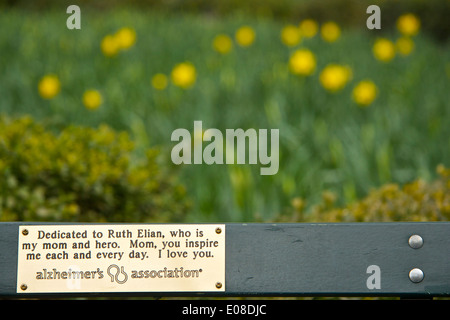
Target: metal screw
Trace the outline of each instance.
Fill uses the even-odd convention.
[[[418,235],[413,235],[409,238],[408,242],[409,246],[414,249],[417,249],[422,247],[424,242],[422,237]]]
[[[222,283],[221,282],[217,282],[215,285],[217,289],[221,289],[222,287]]]
[[[28,232],[29,233],[27,229],[23,229],[22,232],[22,234],[26,236],[27,234],[28,236]]]
[[[23,290],[24,291],[28,289],[26,288],[28,288],[26,284],[22,284],[20,287],[22,291]]]
[[[219,227],[215,229],[215,232],[218,234],[220,234],[222,231],[220,227]]]
[[[424,274],[422,270],[418,268],[413,268],[409,273],[409,277],[412,282],[417,283],[421,282],[423,280],[424,276]]]

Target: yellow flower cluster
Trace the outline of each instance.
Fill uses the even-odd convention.
[[[16,119],[0,117],[0,188],[4,202],[0,203],[0,220],[87,221],[122,221],[126,218],[135,220],[168,219],[182,216],[186,209],[183,187],[172,182],[172,177],[167,173],[160,171],[156,158],[157,149],[149,149],[144,160],[139,165],[131,160],[134,144],[126,132],[117,132],[105,125],[95,128],[72,126],[65,127],[62,131],[56,134],[33,121],[31,117],[24,117]],[[176,204],[168,199],[177,199]]]
[[[298,26],[291,24],[284,26],[281,31],[280,36],[282,43],[288,47],[292,47],[298,45],[301,41],[302,37],[307,38],[312,38],[318,33],[319,29],[319,24],[315,20],[311,19],[305,19],[300,22]],[[334,42],[340,37],[341,31],[339,26],[333,21],[330,21],[323,24],[320,29],[320,32],[322,39],[328,42]]]
[[[38,84],[38,91],[41,97],[45,99],[52,99],[57,96],[61,89],[61,84],[59,79],[56,75],[52,74],[48,74],[41,78]],[[87,109],[94,110],[98,108],[102,103],[103,99],[99,91],[93,89],[85,91],[83,95],[82,100],[83,104]]]
[[[288,25],[283,28],[281,32],[281,40],[285,45],[290,46],[294,46],[301,42],[300,41],[302,37],[311,38],[315,36],[319,30],[319,24],[315,21],[311,19],[302,20],[297,28],[295,25]],[[320,27],[320,34],[323,40],[330,42],[334,42],[340,37],[341,31],[340,27],[336,23],[332,21],[328,21]]]
[[[189,89],[195,84],[197,77],[197,72],[195,66],[190,62],[184,62],[175,65],[170,74],[170,78],[173,84],[183,89]],[[237,44],[242,47],[249,47],[254,43],[256,36],[254,29],[248,25],[244,25],[237,30],[235,34],[235,39]],[[233,49],[233,41],[231,37],[225,34],[219,34],[212,40],[212,48],[220,54],[228,54]],[[168,76],[162,73],[158,73],[152,76],[151,83],[153,87],[158,90],[163,90],[169,85]]]
[[[135,44],[136,40],[136,33],[134,29],[127,27],[119,29],[115,34],[109,34],[104,37],[101,42],[100,46],[102,51],[105,56],[110,57],[116,56],[121,50],[127,50]]]
[[[189,89],[195,84],[197,76],[197,72],[195,66],[190,62],[183,62],[175,65],[170,74],[170,78],[173,84],[183,89]],[[169,83],[169,79],[168,76],[162,73],[156,73],[151,79],[151,85],[157,90],[162,90],[166,89]]]
[[[291,204],[292,216],[295,220],[289,222],[378,222],[401,221],[448,221],[450,218],[450,170],[441,164],[435,169],[439,176],[436,180],[428,183],[420,179],[401,186],[390,183],[370,192],[368,196],[361,200],[342,208],[337,208],[335,205],[336,195],[329,191],[325,191],[322,195],[322,202],[311,207],[309,212],[305,215],[306,205],[303,199],[296,197],[292,199]]]
[[[410,37],[417,34],[420,28],[420,20],[413,14],[408,13],[399,17],[397,21],[397,28],[402,35],[395,43],[386,38],[378,38],[374,43],[372,50],[374,57],[378,60],[384,62],[388,62],[392,60],[397,53],[404,56],[410,54],[414,48],[414,43]],[[350,67],[337,64],[329,64],[320,72],[319,79],[322,86],[328,91],[333,93],[339,91],[345,87],[352,77],[352,71]],[[281,32],[281,39],[284,44],[289,47],[296,46],[300,41],[302,37],[313,37],[319,29],[318,25],[314,20],[306,19],[301,22],[298,28],[293,25],[288,25],[283,28]],[[294,75],[309,76],[314,72],[317,62],[314,53],[307,49],[303,48],[292,53],[289,60],[289,69]],[[355,85],[352,91],[352,98],[355,103],[361,107],[365,107],[371,104],[376,98],[378,94],[378,89],[376,85],[373,81],[367,79],[361,81]],[[331,43],[339,39],[341,32],[339,25],[332,21],[323,24],[320,28],[320,34],[323,40]]]
[[[329,92],[334,93],[343,89],[352,78],[352,71],[349,66],[334,64],[329,64],[320,72],[319,79],[322,86]],[[293,25],[288,25],[283,28],[281,34],[281,40],[287,46],[291,47],[297,45],[300,41],[302,36],[310,38],[315,36],[319,29],[318,23],[311,19],[306,19],[301,22],[298,28]],[[309,76],[313,74],[317,65],[317,60],[315,54],[308,49],[302,48],[295,51],[291,54],[288,64],[291,73],[301,76]],[[365,107],[371,104],[376,98],[378,89],[374,82],[370,80],[362,80],[353,88],[352,95],[353,101],[361,107]],[[341,32],[339,26],[334,22],[331,21],[323,24],[320,30],[322,38],[328,42],[335,42],[339,37]],[[384,42],[379,45],[386,45]],[[382,51],[387,51],[384,47]]]
[[[242,47],[248,47],[250,46],[255,42],[256,34],[253,28],[247,25],[244,25],[238,29],[235,33],[235,40],[238,45]],[[233,47],[233,40],[229,35],[221,33],[214,37],[212,44],[214,50],[221,54],[226,54],[230,53]]]
[[[385,62],[389,62],[395,57],[396,53],[398,53],[403,56],[409,55],[414,49],[414,44],[412,37],[418,34],[421,25],[420,20],[417,16],[411,13],[407,13],[402,15],[398,18],[396,23],[397,29],[400,32],[401,36],[394,42],[386,38],[380,38],[375,41],[372,50],[375,58],[380,61]]]
[[[385,62],[391,61],[397,53],[404,55],[410,54],[414,48],[414,43],[410,37],[417,34],[420,29],[420,21],[414,14],[408,13],[399,17],[397,21],[397,27],[402,35],[395,43],[386,38],[380,38],[375,41],[372,49],[374,57],[379,60]],[[298,26],[290,24],[282,28],[280,36],[282,43],[289,47],[295,47],[305,38],[312,38],[319,32],[322,39],[331,43],[337,41],[341,34],[341,29],[338,24],[332,21],[325,22],[321,26],[315,21],[311,19],[305,19],[300,22]],[[157,90],[165,90],[169,84],[169,80],[176,86],[185,89],[191,88],[197,80],[197,71],[194,65],[189,61],[176,64],[169,74],[159,73],[154,74],[151,79],[151,85]],[[116,56],[122,50],[126,50],[132,47],[136,41],[136,33],[134,29],[127,27],[119,29],[115,34],[108,34],[102,40],[100,46],[104,55],[108,57]],[[352,77],[352,71],[349,67],[336,64],[329,64],[320,72],[319,79],[322,86],[329,92],[337,92],[345,87]],[[288,66],[291,73],[300,76],[311,76],[317,68],[317,59],[315,54],[307,48],[299,48],[290,55]],[[377,96],[377,86],[370,80],[363,80],[354,87],[352,93],[353,100],[360,106],[369,106]],[[57,75],[46,75],[40,81],[38,87],[39,94],[46,99],[52,99],[61,91],[61,85]],[[243,47],[248,47],[252,45],[256,38],[255,30],[247,24],[235,31],[234,39],[237,45]],[[233,49],[234,41],[229,35],[221,33],[215,36],[212,42],[212,48],[220,54],[229,54]],[[90,110],[96,110],[103,102],[103,98],[99,90],[91,89],[84,92],[82,99],[83,105]]]
[[[123,27],[114,34],[105,35],[100,44],[101,50],[105,56],[112,57],[118,54],[122,50],[127,50],[135,44],[136,40],[136,34],[135,30],[129,27]],[[45,99],[51,99],[57,96],[61,89],[61,84],[59,78],[53,74],[48,74],[41,78],[38,84],[38,91],[40,96]],[[90,110],[96,110],[103,102],[103,98],[100,92],[94,89],[89,89],[84,92],[81,99],[84,106]]]

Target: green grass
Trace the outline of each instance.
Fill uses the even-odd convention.
[[[436,165],[450,163],[450,89],[449,80],[450,52],[448,44],[438,45],[421,33],[415,37],[415,51],[407,57],[397,56],[387,65],[374,59],[371,49],[374,39],[381,34],[368,32],[363,25],[360,30],[344,30],[337,43],[326,43],[318,36],[305,40],[295,48],[288,48],[281,43],[279,35],[283,22],[252,17],[236,16],[218,19],[208,16],[126,11],[96,12],[82,11],[82,30],[67,30],[65,11],[36,13],[8,10],[0,13],[0,112],[11,115],[30,114],[58,129],[70,124],[93,126],[105,123],[119,130],[129,130],[140,151],[154,145],[161,146],[164,163],[170,166],[171,132],[179,127],[193,130],[193,120],[203,120],[203,128],[280,129],[280,171],[274,176],[259,176],[259,165],[185,165],[179,167],[179,174],[195,204],[195,208],[186,221],[251,221],[258,217],[268,220],[285,211],[293,197],[302,197],[310,204],[317,202],[325,189],[338,194],[339,203],[349,203],[367,194],[370,189],[389,182],[404,183],[420,178],[433,179]],[[171,84],[163,91],[154,90],[149,81],[155,73],[169,74],[174,65],[184,61],[191,61],[197,69],[197,80],[193,88],[185,91]],[[255,43],[249,48],[234,47],[229,55],[222,56],[212,49],[211,42],[219,32],[232,36],[242,24],[252,25],[257,35]],[[113,58],[104,57],[100,49],[101,38],[125,26],[135,28],[138,42],[129,50]],[[350,65],[354,77],[341,92],[330,94],[319,83],[319,72],[331,62]],[[305,47],[314,52],[317,58],[317,69],[311,77],[301,78],[290,74],[287,65],[290,54],[299,47]],[[356,83],[366,78],[373,80],[379,88],[379,95],[373,104],[363,110],[351,100],[351,92]],[[40,77],[50,73],[58,74],[62,87],[60,94],[50,101],[40,98],[37,88]],[[91,88],[99,89],[105,101],[99,109],[91,111],[84,108],[81,98],[84,91]],[[386,31],[381,35],[395,41],[400,35],[394,30]]]

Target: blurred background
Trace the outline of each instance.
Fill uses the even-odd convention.
[[[354,0],[234,0],[76,1],[81,10],[81,30],[69,30],[66,26],[68,1],[39,0],[29,1],[0,0],[0,220],[159,222],[239,222],[272,221],[310,222],[343,221],[410,221],[447,220],[450,216],[450,52],[450,2],[446,0],[396,0],[376,1]],[[174,165],[170,159],[172,131],[180,127],[193,132],[194,120],[202,120],[204,129],[280,129],[280,168],[275,176],[260,176],[260,165]],[[368,30],[366,8],[374,3],[381,8],[381,30]]]

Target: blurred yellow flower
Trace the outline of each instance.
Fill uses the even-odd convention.
[[[323,87],[329,91],[334,92],[338,91],[345,87],[346,83],[350,80],[351,76],[351,70],[349,67],[335,64],[330,64],[324,68],[320,74],[319,79]]]
[[[311,38],[315,36],[317,34],[318,30],[318,23],[315,21],[311,19],[306,19],[301,22],[299,26],[300,30],[302,36],[309,38]]]
[[[134,29],[128,27],[124,27],[119,30],[114,36],[117,43],[120,49],[124,50],[128,49],[135,44],[136,40],[136,33]]]
[[[119,29],[114,35],[109,34],[104,37],[101,42],[100,46],[102,51],[104,55],[108,57],[112,57],[116,55],[121,50],[126,50],[135,44],[136,40],[136,33],[134,29],[127,27]]]
[[[231,38],[227,35],[223,34],[219,34],[214,38],[213,42],[213,46],[214,50],[222,54],[226,54],[230,52],[232,48],[232,42]]]
[[[79,206],[75,203],[73,203],[66,205],[64,208],[64,210],[67,214],[72,215],[76,215],[78,214],[80,210]]]
[[[322,194],[322,200],[326,207],[332,207],[332,205],[336,202],[337,198],[337,195],[333,192],[328,190],[324,190]]]
[[[306,205],[306,201],[303,199],[299,197],[296,197],[292,199],[291,202],[292,207],[298,212],[302,212]]]
[[[332,42],[336,41],[339,37],[341,32],[340,27],[334,22],[330,21],[323,24],[321,28],[321,35],[324,40],[328,42]]]
[[[182,88],[186,89],[190,87],[195,83],[196,79],[196,70],[194,66],[189,62],[185,62],[179,64],[174,67],[171,74],[171,78],[174,84]]]
[[[152,77],[151,82],[153,87],[158,90],[163,90],[167,87],[168,83],[168,80],[166,75],[161,73],[157,73]]]
[[[363,106],[367,106],[373,102],[377,95],[377,88],[375,84],[371,81],[369,80],[364,80],[360,82],[354,87],[352,94],[353,98],[353,99],[358,105]]]
[[[82,100],[85,107],[90,110],[94,110],[96,109],[102,104],[103,100],[101,94],[96,90],[91,89],[84,92]]]
[[[51,99],[55,97],[60,91],[61,86],[59,81],[58,76],[50,74],[52,75],[47,75],[43,77],[40,81],[38,85],[38,90],[41,97],[47,99]]]
[[[416,35],[419,31],[420,27],[420,22],[419,18],[415,15],[411,13],[407,13],[399,17],[396,24],[398,29],[403,35],[408,36],[412,36]]]
[[[255,38],[255,32],[251,27],[247,26],[242,26],[244,27],[239,28],[236,33],[235,36],[237,43],[241,46],[245,47],[249,46],[254,42]]]
[[[118,53],[120,49],[120,45],[116,38],[112,35],[107,35],[102,39],[101,44],[101,49],[104,55],[110,57],[114,56]]]
[[[414,43],[412,39],[408,37],[402,37],[398,39],[397,38],[396,45],[397,50],[400,54],[405,56],[410,54],[413,51],[414,47]]]
[[[292,73],[299,75],[311,75],[314,71],[316,67],[316,59],[314,54],[310,51],[306,49],[301,49],[294,52],[290,58],[289,63],[289,67]]]
[[[287,46],[293,46],[297,45],[300,41],[301,37],[299,28],[293,25],[287,25],[282,29],[281,34],[281,39],[283,43]]]
[[[373,53],[376,59],[377,59],[384,62],[388,62],[394,58],[395,54],[395,48],[394,44],[389,40],[384,38],[380,38],[375,41],[373,48]]]

